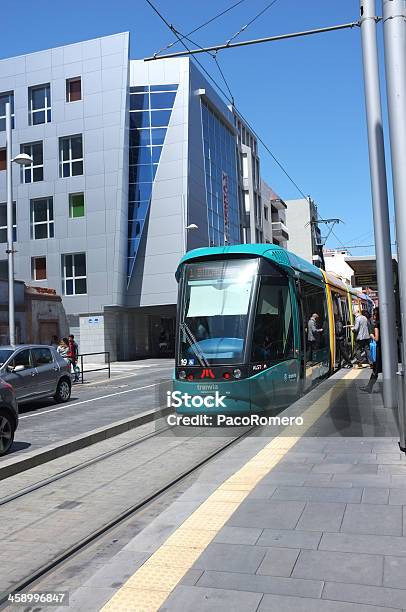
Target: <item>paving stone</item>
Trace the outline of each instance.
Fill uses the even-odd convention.
[[[86,583],[86,587],[105,588],[118,588],[128,580],[132,575],[146,560],[150,555],[147,553],[143,553],[136,551],[122,550],[111,559],[112,560],[95,573]]]
[[[360,474],[364,475],[371,474],[376,474],[378,470],[378,466],[373,464],[369,464],[337,463],[326,463],[319,464],[314,466],[313,472],[318,473],[332,473],[337,474],[341,473],[350,474]]]
[[[390,487],[398,488],[398,487],[402,488],[406,488],[406,476],[402,475],[392,475],[390,478]]]
[[[278,486],[272,497],[272,500],[295,500],[300,501],[302,500],[320,502],[349,502],[356,503],[361,501],[362,492],[362,488],[333,488],[304,486],[299,487],[291,486]]]
[[[198,569],[220,571],[245,572],[254,574],[257,570],[266,554],[266,548],[256,546],[216,543],[211,543],[202,553],[194,565],[193,569]]]
[[[388,504],[389,500],[389,488],[366,487],[368,488],[364,488],[362,496],[362,503],[371,504]]]
[[[402,609],[406,601],[406,590],[396,589],[355,584],[348,584],[332,582],[326,582],[322,597],[326,599],[351,602],[359,604],[369,604],[375,606],[385,606],[396,609]]]
[[[162,515],[146,527],[125,546],[123,550],[143,551],[152,553],[163,544],[176,528],[176,526],[172,524],[167,524],[161,519]]]
[[[253,575],[237,573],[219,572],[205,571],[198,582],[198,586],[210,587],[215,588],[248,591],[289,595],[296,595],[302,597],[320,597],[323,587],[323,581],[298,579],[260,575]]]
[[[268,499],[273,496],[274,493],[276,489],[276,485],[272,485],[258,484],[250,493],[249,498],[252,499]]]
[[[392,488],[390,489],[389,490],[389,504],[398,505],[406,505],[406,489],[396,489]]]
[[[378,585],[382,585],[383,567],[383,558],[377,555],[373,555],[324,551],[311,551],[307,550],[300,553],[299,557],[292,573],[292,577],[306,578],[330,581],[334,581],[363,584]]]
[[[346,505],[342,503],[315,503],[311,502],[306,504],[306,507],[298,522],[297,527],[299,529],[313,531],[330,531],[335,532],[339,531]]]
[[[176,612],[183,610],[187,611],[196,610],[200,612],[223,612],[226,610],[237,610],[240,612],[255,612],[262,598],[262,593],[258,593],[223,589],[183,586],[177,586],[160,608],[161,612],[172,610]]]
[[[272,528],[287,529],[294,528],[305,506],[304,502],[290,501],[286,502],[278,501],[271,501],[263,500],[245,500],[234,513],[227,524],[233,526]]]
[[[337,486],[342,487],[346,486],[345,483],[347,483],[351,486],[362,487],[382,487],[384,488],[393,486],[394,487],[399,486],[393,483],[393,478],[403,478],[403,476],[395,476],[387,474],[371,474],[367,475],[342,473],[333,474],[332,482]]]
[[[93,587],[89,588],[83,586],[78,589],[72,594],[70,594],[69,601],[69,608],[60,606],[60,607],[52,609],[56,612],[66,612],[68,609],[77,612],[99,612],[105,603],[106,603],[112,598],[116,591],[116,589],[110,588],[97,588]]]
[[[203,574],[203,570],[191,569],[186,572],[186,573],[182,578],[179,583],[181,585],[190,586],[194,586],[198,581]]]
[[[257,574],[263,575],[280,576],[289,577],[299,555],[300,549],[275,547],[276,548],[269,548],[261,564],[257,570]]]
[[[352,603],[339,602],[323,599],[310,599],[295,597],[265,594],[258,609],[258,612],[394,612],[392,608],[356,604]]]
[[[297,529],[293,530],[271,529],[264,529],[260,537],[257,542],[257,546],[264,546],[290,548],[311,549],[316,550],[320,541],[322,533],[313,531],[301,531]]]
[[[397,506],[365,504],[348,504],[346,509],[340,531],[346,533],[387,535],[402,536],[402,513],[401,508]]]
[[[355,552],[386,555],[395,555],[406,556],[406,537],[367,535],[339,533],[326,533],[322,535],[319,550],[343,551],[348,552]]]
[[[386,556],[384,560],[384,578],[383,582],[384,586],[398,588],[402,589],[406,589],[406,557]],[[406,606],[406,597],[405,595],[404,603]]]
[[[263,530],[258,528],[248,527],[238,527],[224,526],[220,531],[214,539],[214,542],[219,542],[229,544],[235,544],[254,545],[257,541],[261,534]]]

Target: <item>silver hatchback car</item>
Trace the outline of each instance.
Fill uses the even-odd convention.
[[[56,402],[65,402],[70,399],[71,391],[71,381],[70,364],[58,354],[54,347],[41,345],[20,345],[15,347],[7,346],[0,346],[0,377],[12,386],[15,392],[17,402],[20,404],[41,398],[53,397]]]

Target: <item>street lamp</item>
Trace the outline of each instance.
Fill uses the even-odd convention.
[[[33,164],[33,160],[29,155],[22,153],[12,159],[12,135],[11,112],[11,105],[8,101],[5,106],[6,122],[6,173],[7,195],[7,244],[8,266],[9,305],[9,341],[11,346],[15,346],[15,319],[14,296],[14,259],[13,236],[13,205],[12,182],[12,162],[22,165],[29,165]]]
[[[188,225],[184,228],[187,230],[197,230],[198,228],[199,227],[195,224],[193,223]]]

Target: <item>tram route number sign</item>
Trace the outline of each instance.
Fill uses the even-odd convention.
[[[377,285],[377,274],[375,273],[371,273],[369,274],[355,274],[354,277],[354,286],[357,287],[373,287]]]

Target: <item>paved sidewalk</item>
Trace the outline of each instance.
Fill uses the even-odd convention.
[[[359,391],[360,383],[370,373],[359,371],[343,382],[344,373],[340,373],[297,402],[283,414],[305,414],[310,424],[299,436],[280,435],[272,439],[269,430],[260,437],[248,438],[201,470],[199,478],[177,501],[136,537],[107,565],[71,596],[71,610],[105,610],[211,611],[340,612],[377,612],[406,609],[406,461],[397,444],[396,415],[383,408],[379,391],[367,396]]]

